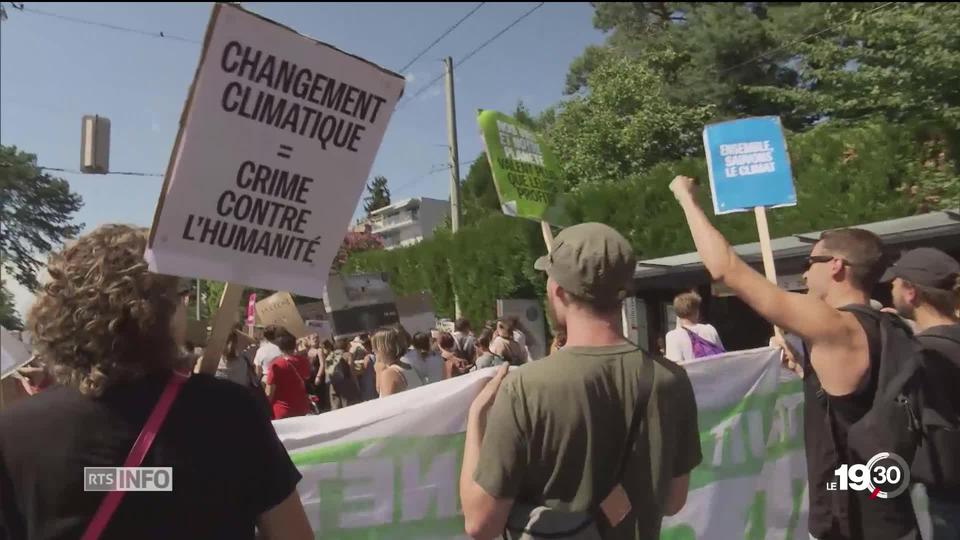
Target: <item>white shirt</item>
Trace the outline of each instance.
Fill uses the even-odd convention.
[[[268,341],[262,341],[260,346],[258,349],[254,359],[254,364],[260,367],[263,373],[266,374],[268,368],[274,359],[282,355],[282,353],[276,345]]]
[[[419,352],[411,348],[403,357],[403,361],[412,367],[417,373],[425,384],[437,382],[443,379],[443,359],[438,355],[431,353],[424,358],[421,357]]]
[[[695,359],[692,344],[689,336],[684,328],[687,328],[706,340],[722,346],[719,336],[715,328],[709,324],[697,324],[690,327],[679,327],[668,332],[665,339],[665,354],[666,358],[679,364],[685,363]]]

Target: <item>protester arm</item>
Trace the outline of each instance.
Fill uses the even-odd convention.
[[[298,492],[295,490],[278,505],[259,516],[257,524],[260,533],[257,537],[262,540],[309,540],[315,538],[300,499]]]
[[[235,406],[237,416],[243,422],[236,422],[239,432],[233,447],[238,456],[234,456],[246,468],[238,484],[243,491],[244,506],[257,516],[257,525],[264,539],[303,539],[314,538],[299,497],[297,486],[302,477],[279,438],[270,420],[268,412],[250,392],[241,391],[242,401]]]
[[[324,360],[321,358],[318,368],[317,373],[314,379],[315,386],[320,386],[325,381],[326,375],[326,368]]]
[[[672,452],[672,478],[664,502],[663,511],[664,515],[671,516],[679,512],[686,504],[690,472],[702,462],[703,458],[699,431],[698,410],[692,385],[685,370],[677,366],[670,366],[672,378],[665,382],[667,386],[663,389],[664,395],[673,401],[669,409],[676,415],[673,421],[676,428],[675,452]]]
[[[822,301],[811,296],[791,293],[782,290],[744,262],[721,233],[712,225],[695,198],[691,178],[677,177],[670,185],[684,213],[696,247],[705,267],[714,280],[720,281],[729,287],[743,300],[767,320],[796,333],[807,339],[824,337],[839,333],[837,328],[843,326],[838,312]]]
[[[664,516],[672,516],[680,512],[685,505],[689,486],[689,473],[682,476],[673,478],[670,483],[669,490],[663,511]]]
[[[792,293],[782,290],[744,262],[720,232],[712,225],[695,199],[692,179],[680,176],[671,183],[671,187],[684,212],[699,255],[713,279],[723,282],[743,301],[771,323],[798,335],[811,344],[811,360],[825,390],[832,395],[842,395],[856,390],[868,365],[867,356],[849,354],[855,350],[859,351],[865,337],[857,338],[857,332],[863,333],[854,317],[836,310],[823,301],[811,295]],[[855,358],[857,361],[837,362],[836,358]]]
[[[510,444],[500,444],[506,440],[517,440],[516,436],[506,435],[502,425],[508,415],[512,417],[512,400],[505,396],[494,402],[500,384],[509,367],[504,365],[484,388],[472,405],[468,414],[463,460],[460,478],[460,494],[466,533],[473,539],[493,539],[502,535],[513,503],[513,496],[506,493],[515,491],[516,486],[509,486],[511,480],[516,480],[515,476],[498,474],[495,480],[481,477],[480,472],[487,468],[477,468],[481,461],[481,452],[486,452],[486,462],[493,460],[499,461],[496,469],[518,471],[523,467],[514,455],[503,459]],[[487,425],[487,418],[492,402],[497,408],[491,413],[494,418],[491,425],[497,425],[497,434],[490,433],[493,445],[500,449],[482,448]],[[498,487],[487,489],[491,484]]]
[[[267,371],[265,384],[264,389],[269,403],[273,403],[276,390],[276,387],[274,379],[274,369],[275,365],[271,364]]]

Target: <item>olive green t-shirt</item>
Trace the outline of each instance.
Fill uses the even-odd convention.
[[[490,495],[570,511],[585,511],[602,501],[619,480],[631,500],[633,510],[619,526],[604,535],[608,539],[657,540],[670,480],[688,473],[702,460],[697,424],[697,409],[691,384],[684,369],[669,360],[648,356],[631,344],[602,347],[567,347],[542,360],[525,365],[509,374],[504,380],[488,416],[475,479]],[[617,477],[630,424],[635,412],[646,415],[639,423],[625,473]],[[644,362],[654,362],[649,403],[638,404]]]

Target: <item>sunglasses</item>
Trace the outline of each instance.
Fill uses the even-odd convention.
[[[809,270],[814,264],[821,263],[829,262],[833,260],[838,260],[845,266],[859,266],[842,258],[834,256],[826,255],[820,255],[818,256],[811,256],[807,257],[805,266],[805,270]]]

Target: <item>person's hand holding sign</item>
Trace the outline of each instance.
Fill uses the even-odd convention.
[[[508,372],[510,365],[505,363],[500,366],[492,379],[487,383],[474,400],[469,411],[469,417],[471,421],[477,421],[481,434],[485,425],[486,415],[493,403],[502,381]]]

